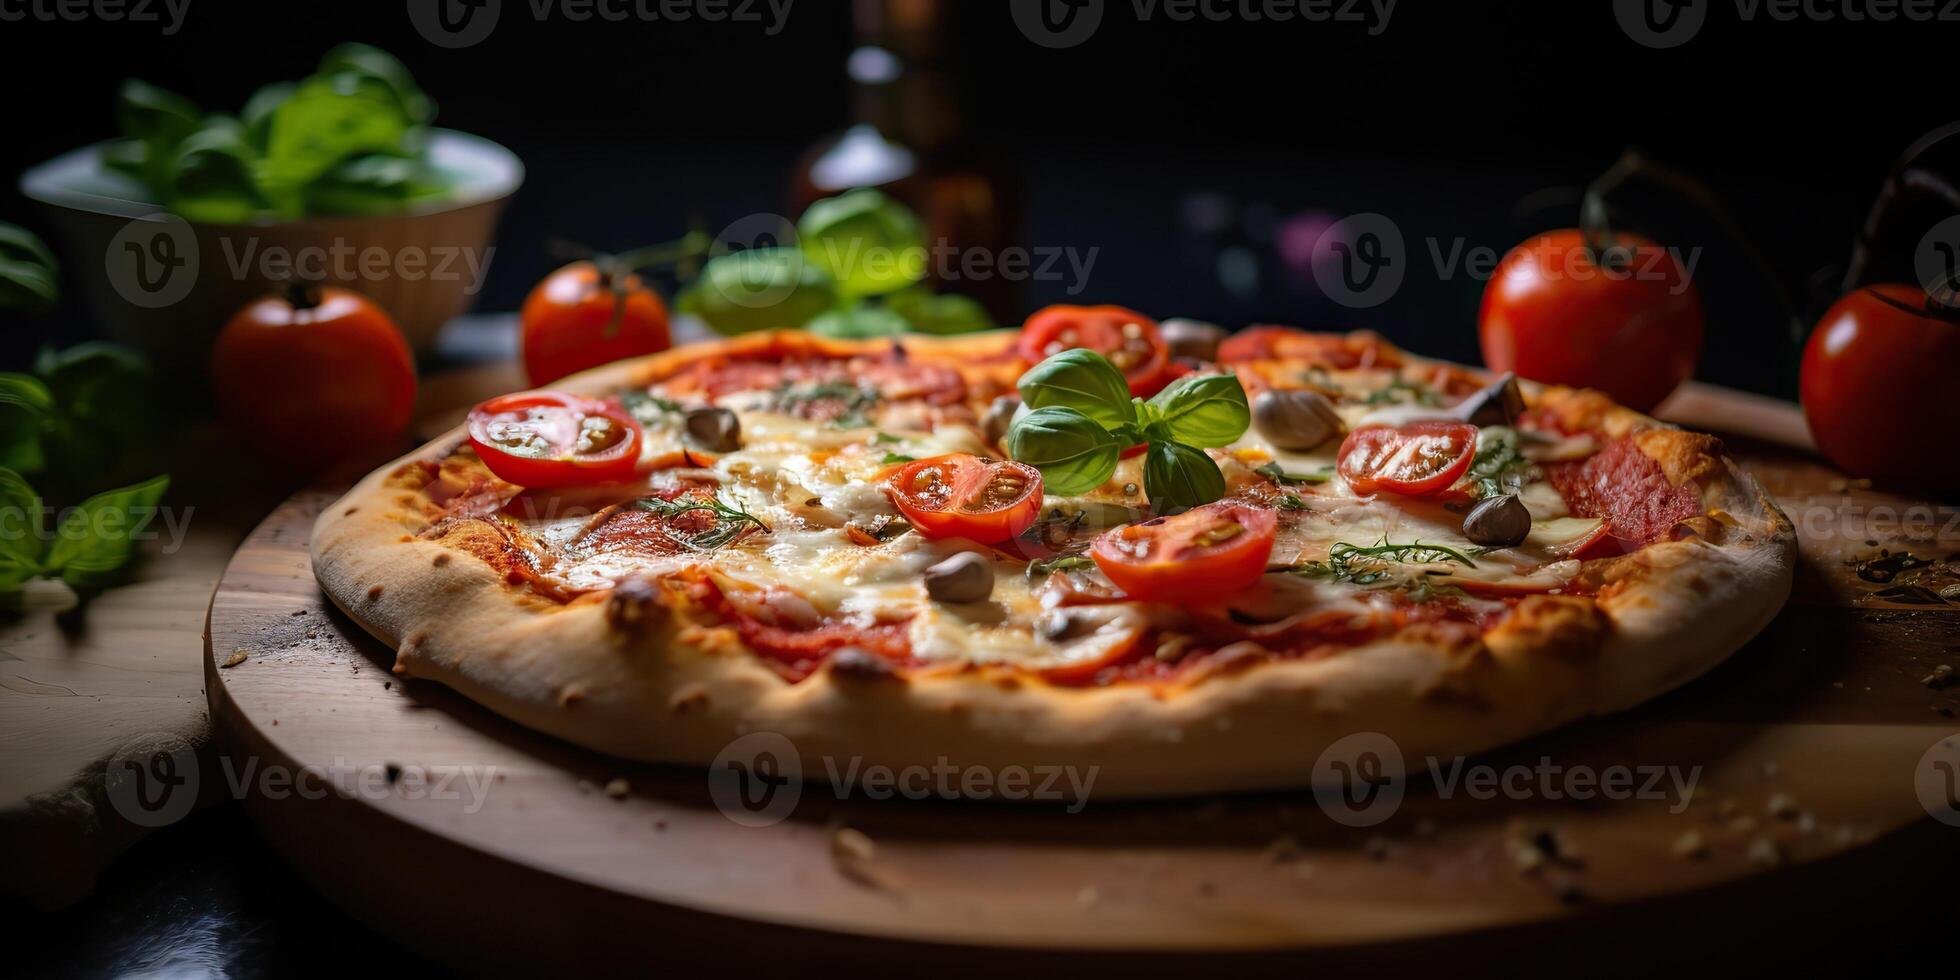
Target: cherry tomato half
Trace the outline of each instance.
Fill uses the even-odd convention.
[[[1822,453],[1852,476],[1929,482],[1942,488],[1960,486],[1960,456],[1949,449],[1955,432],[1960,430],[1960,400],[1953,397],[1954,371],[1960,364],[1960,325],[1927,312],[1927,293],[1913,285],[1880,284],[1858,289],[1836,302],[1819,322],[1806,345],[1801,371],[1801,400],[1810,429]]]
[[[1039,471],[1023,463],[988,459],[961,452],[918,460],[905,465],[887,481],[887,489],[895,505],[918,532],[928,538],[965,537],[983,543],[998,543],[1014,538],[1032,524],[1038,516],[1043,498],[1043,483]]]
[[[671,346],[668,307],[638,276],[629,274],[616,278],[587,260],[563,266],[540,282],[526,298],[520,317],[523,360],[530,384],[546,385],[570,374],[620,359],[658,352]]]
[[[1457,422],[1425,421],[1395,427],[1383,425],[1367,426],[1351,431],[1338,451],[1338,470],[1356,494],[1365,495],[1384,491],[1406,495],[1424,495],[1444,492],[1467,471],[1473,460],[1479,431],[1476,426]]]
[[[1117,527],[1096,538],[1090,553],[1099,568],[1130,597],[1140,600],[1190,604],[1219,600],[1237,593],[1262,576],[1274,545],[1277,521],[1272,510],[1238,502],[1221,501],[1198,507],[1180,514]]]
[[[639,460],[642,437],[640,426],[624,411],[607,403],[551,391],[531,391],[492,398],[470,412],[466,429],[481,461],[499,478],[526,488],[543,488],[620,481],[632,476]]]
[[[1704,326],[1701,297],[1672,252],[1642,236],[1616,231],[1614,246],[1598,251],[1619,260],[1602,267],[1579,229],[1563,229],[1534,238],[1507,252],[1485,289],[1479,317],[1480,344],[1486,365],[1495,372],[1511,371],[1537,381],[1603,390],[1622,405],[1648,412],[1692,374],[1702,349]]]
[[[1172,379],[1170,353],[1156,321],[1127,308],[1106,305],[1091,307],[1055,305],[1036,312],[1023,326],[1017,347],[1020,357],[1031,365],[1067,349],[1084,348],[1104,355],[1122,372],[1133,395],[1148,397],[1164,387]]]

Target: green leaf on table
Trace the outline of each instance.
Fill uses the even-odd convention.
[[[841,293],[848,297],[880,295],[904,289],[925,278],[927,259],[922,222],[910,209],[874,189],[862,188],[812,203],[799,220],[797,230],[802,253],[834,278]]]
[[[1225,491],[1224,477],[1214,461],[1201,450],[1175,442],[1152,441],[1146,451],[1144,463],[1144,489],[1153,510],[1160,515],[1188,509],[1221,499]]]
[[[838,305],[838,290],[828,274],[793,247],[750,249],[717,256],[705,263],[697,280],[681,292],[677,305],[684,312],[697,316],[721,334],[738,334],[757,330],[800,327]]]
[[[57,529],[44,564],[44,571],[77,588],[101,587],[112,582],[130,559],[138,535],[145,534],[157,515],[155,510],[169,484],[169,476],[160,476],[141,483],[96,494],[68,512]]]
[[[39,497],[18,473],[10,469],[0,468],[0,592],[18,588],[22,582],[39,574],[41,554],[45,546],[42,525],[42,505]]]
[[[956,294],[936,294],[923,286],[916,286],[888,295],[885,299],[886,307],[905,319],[914,331],[935,334],[953,334],[992,329],[995,325],[991,317],[978,302],[969,297]]]
[[[1024,402],[1032,409],[1055,407],[1074,409],[1110,429],[1137,423],[1136,411],[1125,377],[1105,357],[1092,351],[1078,348],[1063,351],[1047,358],[1024,373],[1016,384]]]
[[[1159,437],[1200,448],[1221,448],[1238,439],[1250,425],[1251,415],[1243,387],[1237,377],[1231,374],[1186,375],[1178,379],[1150,399],[1148,404],[1156,410],[1152,426],[1160,430]]]
[[[153,397],[153,377],[151,367],[144,357],[132,349],[105,342],[88,342],[58,351],[46,347],[37,355],[36,370],[61,413],[70,419],[112,435],[127,436],[147,432]]]
[[[1052,406],[1035,409],[1014,423],[1008,433],[1006,443],[1011,458],[1036,467],[1042,474],[1047,492],[1063,496],[1085,493],[1105,483],[1114,473],[1123,447],[1118,438],[1093,418],[1073,408]]]

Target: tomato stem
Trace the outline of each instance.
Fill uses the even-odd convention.
[[[1922,157],[1960,133],[1960,122],[1943,125],[1927,132],[1916,140],[1898,157],[1879,190],[1856,239],[1839,291],[1843,295],[1867,283],[1875,247],[1900,205],[1911,202],[1929,202],[1943,205],[1950,210],[1960,210],[1960,191],[1938,173],[1916,165]]]
[[[1755,266],[1759,274],[1768,282],[1787,318],[1793,340],[1801,340],[1807,325],[1800,316],[1794,297],[1777,271],[1720,202],[1718,196],[1702,182],[1682,172],[1650,160],[1636,150],[1628,148],[1610,168],[1588,186],[1582,206],[1580,226],[1590,257],[1596,265],[1622,257],[1631,259],[1633,250],[1613,248],[1604,197],[1637,176],[1667,189],[1688,202],[1714,222],[1723,235]]]
[[[296,311],[310,310],[322,305],[322,294],[321,285],[315,281],[296,279],[289,279],[281,287],[281,297]]]

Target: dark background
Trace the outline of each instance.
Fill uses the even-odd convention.
[[[1798,301],[1797,321],[1806,328],[1832,294],[1811,285],[1842,266],[1863,213],[1892,159],[1916,136],[1943,121],[1955,24],[1741,21],[1734,4],[1712,1],[1705,28],[1684,46],[1656,52],[1623,34],[1608,2],[1400,2],[1379,37],[1352,23],[1137,20],[1130,0],[1109,0],[1099,33],[1077,48],[1049,51],[1023,38],[1002,2],[953,3],[950,59],[971,141],[1002,160],[1020,192],[1020,235],[1027,244],[1101,249],[1081,300],[1124,303],[1155,315],[1373,328],[1424,352],[1474,361],[1479,278],[1437,275],[1427,239],[1501,251],[1535,232],[1575,222],[1577,190],[1630,145],[1708,182]],[[524,159],[530,178],[507,212],[480,310],[510,310],[556,261],[545,245],[554,236],[614,250],[677,236],[693,214],[715,226],[756,211],[785,209],[796,156],[850,119],[843,63],[853,44],[848,3],[798,0],[776,37],[756,23],[571,22],[558,13],[535,23],[531,0],[505,0],[499,27],[481,45],[446,51],[416,34],[401,3],[191,2],[183,29],[166,37],[154,23],[0,22],[0,84],[13,95],[0,161],[10,173],[113,131],[114,89],[129,74],[181,91],[207,107],[235,109],[262,82],[305,75],[325,49],[342,40],[370,41],[400,55],[441,106],[438,123],[500,140]],[[1663,194],[1624,194],[1628,222],[1680,247],[1708,249],[1695,276],[1707,302],[1710,337],[1701,377],[1757,390],[1793,395],[1795,346],[1775,290],[1707,218]],[[1265,240],[1274,218],[1303,212],[1388,214],[1408,240],[1410,273],[1389,303],[1358,312],[1330,304],[1277,269]],[[0,358],[15,360],[44,334],[66,341],[90,329],[72,306],[54,319],[7,325]],[[1238,245],[1262,260],[1259,286],[1234,293],[1217,275],[1219,248]],[[1196,236],[1184,216],[1203,193],[1229,202],[1224,232]],[[0,218],[47,230],[10,182],[0,192]],[[1060,283],[1030,283],[1022,309],[1065,298]]]

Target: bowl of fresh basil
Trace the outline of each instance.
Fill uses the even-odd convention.
[[[398,60],[374,47],[350,43],[331,50],[307,79],[264,86],[234,115],[204,113],[187,99],[143,82],[125,82],[118,105],[122,137],[71,151],[23,174],[22,194],[44,205],[89,309],[110,336],[149,352],[161,368],[201,370],[212,340],[233,312],[291,279],[338,283],[366,294],[390,314],[415,350],[429,350],[441,326],[471,306],[494,254],[493,235],[503,204],[523,180],[523,166],[510,151],[486,139],[431,126],[435,107]]]

